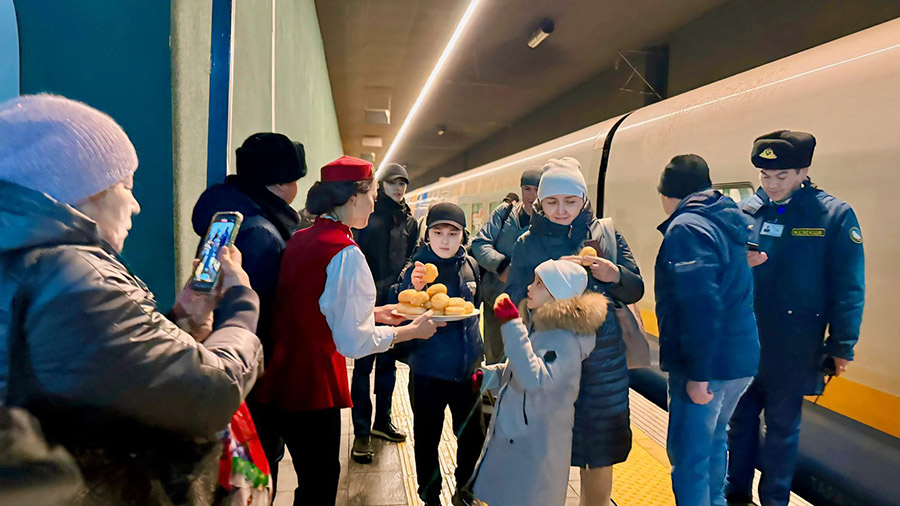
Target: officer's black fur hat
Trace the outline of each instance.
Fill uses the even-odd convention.
[[[787,130],[780,130],[759,137],[754,142],[751,154],[751,160],[754,166],[760,169],[769,170],[800,169],[810,167],[816,142],[814,135],[804,132],[794,132]]]

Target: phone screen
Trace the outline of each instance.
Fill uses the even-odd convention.
[[[233,243],[233,239],[239,224],[238,214],[227,214],[214,217],[198,253],[199,262],[193,274],[192,284],[195,289],[202,290],[211,290],[217,281],[221,266],[218,257],[220,249]]]

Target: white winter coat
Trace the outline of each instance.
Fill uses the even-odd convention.
[[[575,407],[580,381],[581,363],[592,351],[596,338],[596,331],[606,320],[608,301],[602,294],[590,293],[578,297],[551,302],[535,310],[531,336],[521,319],[510,321],[500,328],[508,360],[504,363],[484,367],[486,387],[493,388],[499,384],[499,396],[479,463],[474,489],[476,497],[492,506],[515,505],[553,506],[565,504],[570,461]]]

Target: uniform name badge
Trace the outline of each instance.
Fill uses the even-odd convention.
[[[774,237],[781,237],[784,229],[784,225],[780,224],[765,222],[762,227],[760,233],[762,235]]]

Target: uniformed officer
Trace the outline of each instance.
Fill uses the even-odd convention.
[[[759,137],[754,143],[751,156],[752,164],[760,170],[760,189],[739,205],[753,220],[753,242],[758,244],[758,251],[751,245],[747,260],[754,269],[755,303],[761,349],[759,372],[736,408],[729,429],[730,456],[726,493],[730,504],[750,504],[754,468],[758,455],[762,474],[759,493],[763,506],[787,505],[796,462],[803,396],[823,393],[824,372],[833,366],[835,376],[842,374],[853,357],[853,349],[858,339],[865,295],[863,239],[857,218],[850,205],[815,187],[808,175],[816,142],[811,133],[778,131]],[[765,438],[760,449],[760,412],[764,413],[766,427]]]

